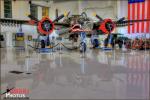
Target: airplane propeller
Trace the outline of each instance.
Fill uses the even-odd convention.
[[[30,14],[30,15],[27,16],[30,18],[30,19],[35,21],[38,22],[39,20],[35,17]]]
[[[131,25],[133,25],[133,23],[137,22],[150,21],[150,19],[135,20],[127,20],[125,19],[127,18],[123,17],[116,21],[112,21],[111,19],[102,19],[99,15],[95,14],[95,16],[98,20],[99,18],[99,22],[96,22],[94,25],[95,29],[100,30],[104,33],[108,34],[112,32],[115,27],[121,27]]]
[[[28,15],[28,17],[34,22],[32,23],[37,25],[38,32],[42,35],[47,35],[52,33],[53,32],[55,23],[57,24],[55,25],[59,24],[58,21],[65,17],[65,16],[69,14],[70,13],[65,13],[67,14],[62,14],[52,21],[52,20],[48,18],[48,16],[43,18],[40,20],[39,20],[33,16],[32,15]]]
[[[98,19],[99,19],[99,22],[95,24],[96,28],[96,29],[100,30],[104,33],[108,34],[112,32],[114,30],[115,26],[114,22],[110,19],[105,19],[101,18],[98,14],[93,15]]]
[[[57,22],[63,18],[68,15],[68,13],[66,14],[62,14],[55,19],[54,18],[53,23]]]

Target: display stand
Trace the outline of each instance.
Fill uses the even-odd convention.
[[[85,74],[85,58],[81,58],[80,61],[80,65],[82,75],[83,74]]]
[[[124,40],[123,39],[122,51],[127,51],[127,49],[126,49],[124,44]]]
[[[28,53],[29,48],[28,47],[29,41],[27,40],[25,40],[25,47],[26,57],[29,57],[29,51]]]
[[[62,43],[59,43],[59,54],[63,54],[61,48],[62,50],[62,45],[61,47]]]
[[[83,49],[81,53],[81,58],[85,58],[85,52],[86,54],[85,49],[83,46],[82,50]]]
[[[63,55],[59,54],[59,66],[62,67],[63,67],[62,60],[62,56]]]

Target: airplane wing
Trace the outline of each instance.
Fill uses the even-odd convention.
[[[70,24],[65,23],[61,22],[63,23],[59,22],[55,22],[55,25],[58,26],[70,27]]]
[[[116,25],[116,27],[121,27],[130,25],[134,25],[132,24],[138,22],[150,21],[150,19],[145,19],[141,20],[126,20],[118,21],[114,21],[114,22]]]
[[[70,30],[70,28],[63,28],[60,30],[55,30],[56,32],[56,34],[60,35],[58,36],[63,36],[67,34],[68,34],[68,33]]]

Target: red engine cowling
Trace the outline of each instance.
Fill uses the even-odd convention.
[[[106,19],[100,24],[99,29],[100,30],[104,33],[107,34],[109,34],[114,30],[115,26],[114,22],[110,19]]]
[[[37,28],[39,33],[42,35],[47,35],[52,33],[54,29],[54,23],[51,21],[53,20],[51,20],[47,17],[43,17],[45,18],[41,18],[43,19],[39,21],[38,24]]]

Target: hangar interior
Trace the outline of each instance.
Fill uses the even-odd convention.
[[[0,62],[1,68],[1,98],[16,98],[41,99],[146,99],[150,99],[149,92],[150,69],[150,0],[0,0],[0,50],[1,58]],[[19,96],[13,91],[23,91]]]

